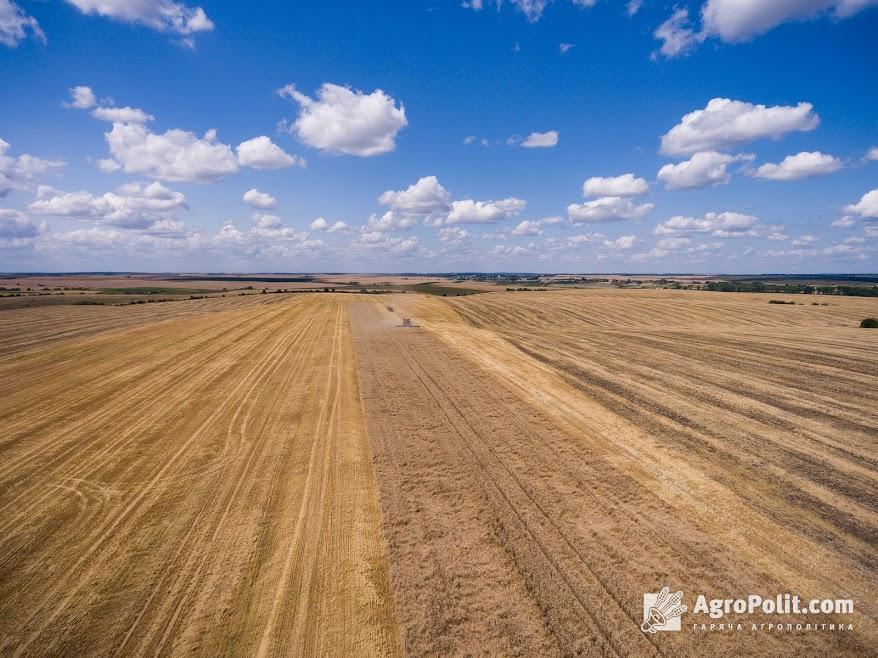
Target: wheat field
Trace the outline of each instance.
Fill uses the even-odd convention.
[[[145,306],[56,306],[2,311],[0,324],[0,655],[413,656],[788,656],[871,655],[878,643],[878,467],[878,333],[857,328],[861,318],[878,315],[875,299],[672,291],[599,289],[475,294],[464,297],[298,293],[190,300]],[[717,598],[789,592],[805,598],[853,598],[852,632],[694,632],[687,614],[682,633],[643,634],[642,595],[667,585]],[[760,614],[747,616],[747,624],[777,620]],[[414,318],[415,328],[401,328],[402,317]],[[812,623],[840,621],[822,613]],[[772,306],[770,298],[799,303]]]

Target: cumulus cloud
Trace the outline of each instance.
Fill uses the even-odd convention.
[[[705,35],[695,30],[689,18],[688,8],[678,8],[654,31],[654,36],[662,42],[659,52],[666,57],[672,58],[687,54],[705,39]]]
[[[121,186],[116,192],[109,192],[97,197],[86,191],[66,193],[50,188],[41,187],[38,194],[39,198],[27,207],[32,214],[66,217],[94,221],[122,228],[146,228],[152,225],[158,220],[174,215],[188,208],[185,196],[181,193],[172,191],[156,181],[146,186],[135,183]]]
[[[255,188],[252,188],[243,194],[242,199],[252,207],[260,209],[271,209],[277,207],[277,199],[269,194],[267,193],[261,192]]]
[[[521,144],[522,147],[529,148],[548,148],[556,146],[559,140],[559,131],[551,130],[546,132],[531,132],[524,140]]]
[[[192,38],[196,33],[214,30],[214,25],[201,7],[191,7],[173,0],[66,0],[85,15],[97,15],[129,23],[143,25],[160,32],[173,34],[181,38],[181,43],[190,47],[194,45]]]
[[[717,38],[726,43],[736,43],[747,41],[784,23],[810,19],[828,14],[835,19],[843,19],[855,15],[867,7],[878,5],[877,0],[707,0],[700,11],[701,29],[697,28],[689,19],[688,10],[684,8],[675,8],[672,14],[655,32],[654,36],[663,42],[659,52],[663,55],[670,58],[687,54],[708,38]]]
[[[751,154],[731,155],[714,151],[697,152],[688,160],[675,164],[667,164],[660,168],[656,178],[664,183],[667,189],[674,190],[698,188],[728,183],[731,177],[727,170],[727,165],[734,162],[751,160],[755,157]]]
[[[92,116],[100,120],[115,123],[130,123],[141,124],[153,121],[154,117],[140,109],[127,107],[101,107],[97,108],[91,112]],[[70,107],[80,107],[72,103]]]
[[[545,8],[550,4],[552,0],[509,0],[510,4],[514,6],[517,10],[524,14],[528,22],[536,22],[540,19]],[[461,5],[462,7],[476,11],[480,11],[487,4],[485,0],[462,0]],[[591,8],[598,0],[570,0],[573,5],[583,8]],[[503,0],[495,0],[496,6],[499,11],[503,4]]]
[[[576,44],[565,42],[561,42],[558,47],[561,54],[565,54],[575,47]]]
[[[537,220],[522,220],[511,232],[511,234],[516,236],[533,235],[542,235],[541,222]]]
[[[512,258],[529,256],[533,253],[533,249],[537,246],[530,242],[527,246],[516,245],[498,244],[494,246],[491,253],[495,256],[502,258]]]
[[[806,20],[829,12],[837,19],[849,17],[868,7],[878,4],[875,0],[773,0],[769,2],[758,0],[707,0],[702,11],[704,30],[726,42],[739,42],[748,40],[786,22]]]
[[[340,220],[330,224],[328,221],[321,217],[311,222],[310,227],[312,230],[319,231],[326,231],[327,233],[346,232],[350,230],[350,226],[345,222]]]
[[[864,194],[858,203],[849,205],[845,207],[845,212],[858,215],[864,218],[878,218],[878,187]]]
[[[646,193],[650,187],[645,179],[636,177],[631,172],[622,175],[613,177],[590,177],[584,182],[582,190],[583,196],[622,197],[638,196]]]
[[[405,237],[389,236],[380,232],[362,232],[359,241],[351,245],[352,251],[374,256],[388,256],[411,257],[417,253],[419,246],[419,239],[415,236]]]
[[[500,200],[478,201],[467,199],[453,202],[450,211],[446,220],[447,224],[474,223],[495,223],[517,215],[526,205],[526,201],[513,197]]]
[[[603,245],[606,248],[613,250],[630,250],[635,244],[637,239],[635,235],[628,235],[619,237],[615,240],[604,240]]]
[[[402,217],[422,219],[429,224],[437,224],[442,222],[450,209],[449,195],[436,176],[429,176],[421,178],[404,190],[388,190],[381,194],[377,201],[383,205],[388,206],[393,213]]]
[[[0,44],[13,48],[17,46],[19,42],[26,38],[28,33],[36,39],[46,42],[45,36],[36,19],[23,11],[20,7],[10,0],[0,0]]]
[[[833,156],[814,151],[815,152],[803,152],[785,157],[781,163],[766,163],[747,173],[753,177],[781,181],[792,181],[834,173],[844,166],[841,160]]]
[[[254,226],[260,229],[271,229],[279,227],[282,225],[282,221],[280,217],[276,215],[264,213],[254,213],[251,218],[251,220]]]
[[[866,155],[866,159],[873,161],[878,161],[878,147],[873,147],[869,149]]]
[[[375,214],[371,215],[362,230],[366,232],[375,233],[380,233],[391,232],[410,229],[414,225],[415,221],[413,216],[390,210],[379,216]]]
[[[438,233],[440,241],[447,244],[460,245],[466,242],[470,237],[470,233],[464,229],[454,226],[440,228]]]
[[[4,197],[12,190],[26,190],[31,188],[33,183],[37,177],[50,171],[64,166],[65,162],[59,159],[45,159],[25,153],[15,157],[6,154],[12,146],[0,137],[0,198]]]
[[[399,131],[407,125],[404,106],[378,88],[370,94],[325,82],[317,92],[316,99],[299,92],[291,83],[277,90],[278,95],[294,100],[300,107],[299,115],[287,131],[296,134],[303,143],[320,150],[366,157],[393,151],[396,145],[395,140]]]
[[[846,215],[832,222],[831,227],[836,228],[845,229],[849,229],[855,226],[856,223],[853,217]]]
[[[806,246],[818,240],[815,236],[806,234],[799,237],[791,241],[792,246],[797,247],[801,247]]]
[[[92,89],[88,86],[76,86],[69,89],[71,101],[63,103],[64,107],[75,109],[88,109],[92,107],[96,104],[96,98]]]
[[[795,106],[767,106],[723,98],[713,98],[704,108],[685,115],[680,122],[661,138],[661,151],[668,155],[690,155],[697,152],[723,149],[766,138],[777,139],[792,131],[810,131],[817,127],[820,120],[810,103],[802,102]]]
[[[325,244],[320,240],[310,239],[307,232],[299,231],[292,227],[283,226],[279,219],[273,215],[257,215],[253,219],[253,225],[247,230],[240,230],[231,221],[224,224],[218,233],[210,238],[206,246],[211,249],[240,258],[286,259],[312,256],[320,252]]]
[[[104,134],[112,157],[98,160],[98,168],[107,173],[123,170],[128,173],[144,174],[162,180],[176,182],[211,182],[238,171],[240,166],[258,169],[278,169],[293,166],[306,166],[303,159],[287,153],[266,136],[259,136],[240,143],[234,153],[231,146],[218,141],[216,131],[208,130],[202,138],[191,132],[179,129],[170,129],[163,133],[152,132],[145,124],[154,120],[153,116],[138,108],[103,106],[91,110],[91,115],[100,120],[112,122],[112,129]],[[89,87],[78,87],[71,90],[72,101],[67,107],[85,109],[94,103],[94,94]]]
[[[757,237],[762,234],[759,229],[757,218],[749,215],[732,212],[717,213],[709,212],[702,217],[675,216],[657,225],[653,232],[657,235],[669,235],[692,232],[703,233],[710,232],[714,237],[723,238]]]
[[[152,132],[142,125],[116,123],[105,135],[113,159],[125,172],[143,174],[167,181],[209,182],[238,171],[238,162],[229,146],[218,141],[214,130],[210,130],[201,138],[191,132],[177,129],[172,129],[160,134]]]
[[[279,169],[296,165],[305,166],[304,160],[286,153],[266,136],[259,136],[241,143],[237,147],[238,161],[240,165],[258,169]]]
[[[15,210],[0,208],[0,250],[6,251],[32,249],[36,237],[48,231],[48,227],[46,221],[36,224],[24,214]]]
[[[637,204],[630,198],[614,196],[600,198],[580,204],[571,204],[567,206],[569,219],[575,224],[607,222],[641,219],[654,207],[652,203]]]

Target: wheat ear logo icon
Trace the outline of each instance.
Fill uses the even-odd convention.
[[[664,587],[653,604],[648,610],[641,628],[643,632],[657,633],[657,627],[663,627],[668,621],[681,615],[687,610],[687,605],[678,605],[683,596],[683,592],[679,591],[671,595],[668,587]]]

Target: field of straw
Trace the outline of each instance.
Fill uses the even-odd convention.
[[[220,297],[131,306],[48,306],[0,311],[0,655],[405,656],[867,656],[878,644],[878,333],[858,327],[861,318],[878,315],[875,299],[647,290],[488,292],[462,297],[301,293]],[[745,624],[742,632],[692,630],[715,619],[691,612],[695,593],[722,599],[777,595],[854,600],[854,615],[809,614],[807,624],[852,623],[846,631],[751,631],[752,623],[806,623],[774,614],[729,615],[721,621]],[[683,590],[682,632],[642,633],[643,593]]]

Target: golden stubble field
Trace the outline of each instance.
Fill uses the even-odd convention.
[[[586,290],[484,294],[453,298],[419,295],[275,294],[122,307],[59,306],[2,311],[0,324],[0,655],[231,655],[786,656],[873,655],[878,613],[878,476],[878,332],[856,328],[862,317],[878,315],[875,299],[788,297],[802,305],[768,305],[778,296],[655,290]],[[707,616],[685,614],[683,633],[642,634],[642,594],[667,586],[689,593],[721,598],[787,593],[809,598],[853,598],[853,632],[701,632],[690,627]],[[752,615],[744,623],[778,622],[778,616]],[[399,328],[400,317],[414,317],[417,329]],[[840,617],[813,615],[811,623],[840,622]]]

